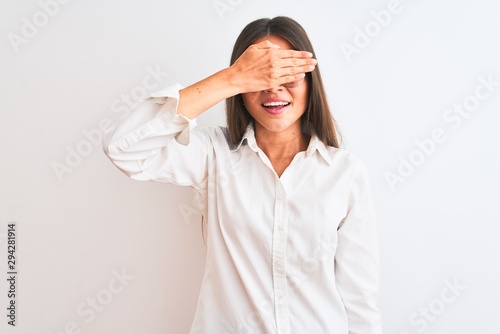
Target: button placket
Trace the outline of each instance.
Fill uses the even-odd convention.
[[[273,286],[275,297],[275,307],[277,326],[280,333],[290,333],[288,301],[287,297],[286,264],[286,254],[287,234],[286,223],[286,193],[280,180],[276,177],[276,192],[274,216],[273,235],[273,248],[272,252],[273,260]]]

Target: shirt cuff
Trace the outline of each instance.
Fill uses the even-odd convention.
[[[160,121],[183,127],[185,128],[174,136],[175,140],[180,144],[186,146],[190,143],[190,133],[197,125],[196,119],[189,118],[183,115],[177,114],[178,104],[180,96],[179,91],[185,87],[179,84],[175,84],[164,89],[150,93],[150,98],[158,100],[156,103],[163,104],[159,117]]]

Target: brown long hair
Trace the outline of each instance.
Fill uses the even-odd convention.
[[[313,47],[306,32],[300,24],[291,18],[283,16],[279,16],[271,19],[265,18],[256,20],[248,24],[241,32],[235,43],[231,57],[230,64],[232,65],[249,46],[260,37],[270,35],[274,35],[282,38],[289,42],[295,50],[308,51],[315,54]],[[336,124],[329,107],[320,73],[319,66],[316,66],[315,70],[306,74],[306,77],[309,83],[309,93],[307,107],[301,118],[303,131],[308,131],[313,130],[321,141],[328,146],[339,147],[341,137]],[[232,145],[237,145],[241,140],[252,117],[244,107],[241,93],[226,99],[226,112],[229,137]]]

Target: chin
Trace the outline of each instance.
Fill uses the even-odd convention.
[[[264,122],[256,122],[260,125],[259,126],[265,129],[270,132],[276,132],[276,133],[284,131],[288,129],[293,126],[296,122],[291,122],[288,120],[267,120]]]

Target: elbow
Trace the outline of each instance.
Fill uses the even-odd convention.
[[[119,148],[116,144],[117,143],[111,144],[107,140],[103,140],[102,148],[103,152],[116,168],[133,180],[142,181],[149,181],[151,178],[146,177],[143,172],[139,165],[139,161],[134,158],[129,156],[130,154]]]
[[[139,166],[138,161],[134,160],[124,160],[114,157],[113,155],[107,154],[105,149],[105,153],[110,160],[118,170],[119,170],[130,178],[137,181],[150,181],[152,178],[147,177]]]

